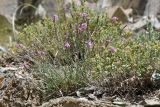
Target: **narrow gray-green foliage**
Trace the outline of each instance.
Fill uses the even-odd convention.
[[[155,31],[152,28],[149,30],[150,34],[145,34],[139,35],[135,37],[132,36],[132,31],[124,31],[121,23],[116,20],[110,19],[107,16],[107,14],[98,14],[91,10],[87,9],[84,4],[82,7],[75,7],[74,3],[70,10],[70,17],[66,17],[65,13],[61,9],[59,15],[55,15],[51,18],[47,18],[44,20],[26,27],[21,33],[19,37],[19,42],[23,44],[29,51],[25,53],[31,57],[37,62],[31,72],[37,72],[40,76],[44,83],[44,87],[49,91],[53,91],[59,95],[66,95],[81,87],[88,85],[92,81],[94,81],[106,75],[106,76],[123,74],[128,75],[134,72],[135,75],[142,77],[147,73],[156,70],[160,70],[160,50],[159,33]],[[19,49],[15,51],[19,51]]]

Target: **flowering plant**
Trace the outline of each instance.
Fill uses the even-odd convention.
[[[41,73],[45,74],[44,80],[47,81],[50,88],[62,89],[69,90],[62,86],[70,85],[67,87],[70,88],[72,86],[78,87],[83,84],[84,85],[87,81],[95,79],[95,80],[104,74],[108,76],[112,75],[123,74],[127,75],[134,71],[134,75],[143,76],[144,73],[149,72],[155,69],[160,69],[160,45],[158,39],[159,33],[153,30],[152,31],[151,35],[146,34],[135,37],[132,37],[132,33],[124,32],[122,25],[119,21],[118,23],[118,18],[114,17],[110,20],[105,13],[100,14],[88,9],[83,6],[76,9],[74,5],[70,10],[70,14],[69,19],[65,13],[59,13],[42,21],[32,24],[24,29],[21,33],[19,37],[19,41],[21,45],[18,46],[18,49],[23,46],[32,51],[27,51],[28,56],[32,57],[32,59],[38,60],[38,68],[34,71],[44,71]],[[57,66],[62,72],[60,76],[57,70]],[[85,81],[79,81],[83,79]]]

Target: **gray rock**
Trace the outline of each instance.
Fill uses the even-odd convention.
[[[103,102],[98,100],[94,101],[90,101],[84,98],[80,98],[66,97],[60,97],[62,98],[53,99],[48,102],[45,103],[38,107],[118,107],[111,104],[108,104],[106,101],[105,103]]]
[[[42,10],[42,6],[38,6],[41,4],[42,0],[0,0],[0,14],[3,16],[7,17],[7,19],[11,22],[12,22],[12,18],[16,12],[16,18],[14,18],[18,21],[21,21],[23,18],[24,23],[26,20],[26,18],[31,18],[36,14],[34,13],[38,13],[40,15],[38,16],[43,16],[45,15],[44,11],[44,7]]]
[[[0,29],[0,45],[8,45],[11,41],[9,40],[13,40],[11,38],[15,39],[17,37],[15,37],[18,33],[15,26],[15,23],[21,25],[25,24],[23,23],[28,23],[28,24],[35,21],[40,18],[44,18],[46,14],[46,12],[44,8],[40,5],[42,0],[0,0],[0,24],[1,22]],[[2,51],[2,48],[1,49]]]
[[[151,78],[153,80],[160,80],[160,73],[158,73],[155,71],[154,71]]]
[[[113,104],[124,107],[126,106],[126,103],[124,102],[114,101]]]
[[[146,104],[145,107],[160,107],[160,103],[159,99],[151,98],[153,99],[145,99]]]
[[[11,67],[0,67],[0,73],[6,72],[9,71],[17,71],[18,69],[19,68]]]
[[[97,100],[97,97],[93,94],[89,94],[88,97],[89,100]]]
[[[137,14],[143,15],[147,2],[147,0],[99,0],[98,3],[98,7],[100,7],[100,10],[105,8],[109,9],[108,8],[116,6],[123,7],[125,9],[132,8],[134,10],[136,10],[134,11],[139,13]]]
[[[10,17],[10,19],[16,9],[17,5],[17,0],[0,0],[0,14],[6,17]]]
[[[0,47],[0,53],[2,51],[3,52],[7,52],[7,49],[1,46]]]
[[[121,98],[117,97],[116,98],[115,100],[114,98],[113,104],[121,106],[125,106],[126,104]]]
[[[159,30],[160,28],[160,23],[157,18],[156,16],[149,17],[145,16],[143,17],[135,23],[128,25],[127,28],[128,29],[135,31],[136,30],[141,29],[147,25],[148,23],[152,23],[150,24],[157,30]]]
[[[37,16],[35,14],[37,10],[40,10],[38,9],[40,4],[41,4],[42,0],[17,0],[17,7],[15,12],[15,16],[14,16],[16,20],[15,21],[16,23],[22,25],[20,24],[28,23],[28,24],[35,21],[37,18]],[[38,11],[37,13],[39,13]],[[39,16],[41,16],[40,14]]]
[[[147,16],[156,16],[159,11],[160,13],[160,0],[148,0],[148,2],[145,9],[144,15]]]

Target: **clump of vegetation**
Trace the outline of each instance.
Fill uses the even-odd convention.
[[[32,24],[24,29],[21,33],[18,39],[19,43],[17,46],[16,53],[29,56],[35,64],[31,69],[32,72],[36,72],[40,76],[43,81],[43,86],[47,91],[51,91],[58,94],[66,95],[81,87],[88,85],[92,81],[99,79],[104,76],[110,76],[122,74],[123,75],[130,75],[131,73],[140,77],[143,77],[145,73],[152,72],[155,70],[160,70],[160,43],[158,39],[159,33],[150,28],[149,33],[133,37],[132,32],[124,32],[122,24],[118,22],[118,18],[114,17],[110,20],[105,13],[99,14],[89,9],[85,8],[83,1],[82,6],[77,8],[74,3],[70,9],[70,17],[67,17],[63,9],[56,15],[50,18],[47,18],[35,24]]]

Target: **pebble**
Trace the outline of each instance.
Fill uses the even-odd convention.
[[[123,102],[114,101],[113,104],[115,105],[122,106],[123,107],[127,105],[125,104],[127,103]]]
[[[3,73],[9,71],[17,71],[19,69],[15,67],[0,67],[0,73]]]
[[[0,47],[0,51],[5,52],[7,52],[7,49],[1,46]]]

